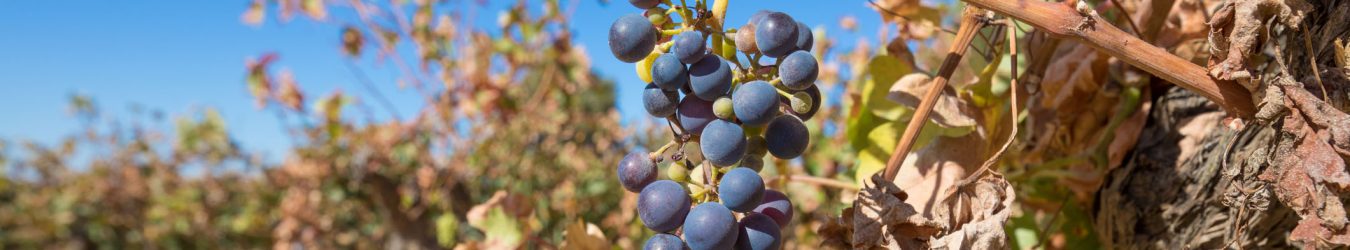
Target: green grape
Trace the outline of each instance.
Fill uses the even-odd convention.
[[[646,10],[646,16],[650,22],[656,25],[660,26],[665,24],[669,19],[666,13],[666,9],[659,7],[655,7]]]
[[[719,97],[713,104],[713,108],[715,116],[721,119],[728,120],[732,120],[735,116],[732,99],[725,97]]]
[[[680,160],[675,163],[670,165],[667,170],[667,175],[671,180],[682,183],[685,183],[689,181],[689,169],[682,164]]]

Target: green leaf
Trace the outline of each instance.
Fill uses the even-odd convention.
[[[1039,225],[1035,220],[1034,214],[1029,213],[1015,217],[1010,220],[1008,231],[1010,232],[1013,249],[1033,249],[1030,247],[1037,245],[1037,242],[1040,240]]]
[[[867,179],[884,168],[901,136],[906,128],[907,121],[890,121],[873,128],[867,135],[866,147],[859,147],[858,163],[855,174],[855,180],[858,185],[863,185],[862,181]],[[939,135],[944,135],[944,129],[929,120],[926,125],[919,133],[910,152],[923,148]]]
[[[436,234],[438,244],[446,248],[453,248],[457,241],[456,237],[458,229],[459,222],[455,215],[450,213],[439,215],[435,220]]]
[[[883,55],[879,55],[872,58],[868,64],[868,71],[869,77],[862,89],[863,93],[862,100],[864,104],[864,109],[879,117],[894,121],[898,119],[907,112],[908,108],[891,101],[886,98],[892,85],[903,76],[912,72],[912,67],[899,59],[891,56]]]
[[[481,229],[486,237],[485,242],[490,246],[496,246],[510,248],[514,248],[519,245],[523,237],[516,219],[505,213],[501,207],[494,207],[489,210],[487,217],[474,227]]]
[[[873,56],[866,69],[867,74],[862,82],[861,91],[861,99],[858,103],[860,110],[866,111],[857,113],[848,117],[846,134],[851,146],[856,149],[865,149],[869,144],[867,138],[872,129],[887,122],[903,120],[911,112],[909,108],[886,99],[890,86],[902,76],[911,72],[913,68],[895,57],[883,55]]]

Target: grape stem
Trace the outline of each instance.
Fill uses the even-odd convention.
[[[937,77],[933,79],[931,84],[911,118],[886,165],[883,177],[888,181],[894,181],[900,167],[915,143],[918,134],[927,122],[929,116],[943,90],[947,86],[947,82],[959,65],[973,40],[975,34],[986,24],[985,19],[975,8],[965,8],[962,17],[954,42],[941,66]]]
[[[681,143],[688,141],[687,129],[686,131],[679,122],[677,114],[673,114],[667,117],[668,126],[672,128],[672,132],[677,138]]]
[[[716,188],[716,179],[711,169],[714,167],[709,161],[705,159],[702,163],[705,175],[704,188],[710,194],[717,195]]]
[[[778,94],[779,93],[782,96],[786,98],[792,98],[793,95],[790,93],[779,88],[774,88]],[[780,86],[776,83],[773,85],[778,86]]]
[[[678,139],[676,140],[672,140],[663,146],[649,154],[650,159],[656,162],[660,162],[662,158],[666,151],[673,147],[680,146],[681,144]]]
[[[661,35],[664,36],[672,36],[677,35],[683,32],[690,30],[687,26],[683,28],[664,30],[660,30]]]

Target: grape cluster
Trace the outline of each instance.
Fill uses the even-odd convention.
[[[647,83],[641,94],[645,110],[654,117],[667,119],[675,134],[673,141],[655,152],[638,151],[628,154],[618,166],[619,181],[627,191],[639,193],[638,214],[644,226],[659,233],[647,240],[644,249],[778,249],[782,244],[781,231],[791,222],[792,204],[782,192],[767,189],[759,172],[767,155],[786,160],[800,157],[808,146],[810,134],[805,124],[820,108],[820,91],[815,84],[819,69],[815,54],[811,53],[814,38],[809,28],[785,13],[763,10],[753,14],[747,23],[739,28],[723,30],[701,0],[696,7],[657,0],[629,0],[632,5],[645,11],[620,17],[609,28],[609,46],[614,56],[621,61],[636,64],[639,77]],[[658,164],[668,158],[667,180],[658,180]],[[697,146],[686,154],[685,144]],[[735,52],[743,53],[743,62]]]

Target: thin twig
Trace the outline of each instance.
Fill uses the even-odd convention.
[[[1120,4],[1118,0],[1110,0],[1113,6],[1115,6],[1118,11],[1128,23],[1132,29],[1132,30],[1139,38],[1144,39],[1142,31],[1139,27],[1134,21],[1130,14]]]
[[[837,188],[847,190],[859,190],[858,186],[852,183],[831,179],[805,175],[796,174],[782,177],[788,181],[794,181],[821,186]]]
[[[1311,42],[1308,36],[1308,32],[1305,25],[1300,27],[1302,31],[1307,55],[1306,56],[1308,59],[1313,72],[1315,78],[1322,93],[1323,101],[1329,100],[1327,89],[1326,89],[1320,76],[1320,71],[1316,62],[1316,58],[1317,58],[1312,49]]]
[[[977,12],[972,8],[966,8],[963,12],[963,17],[952,46],[940,69],[937,77],[933,80],[902,135],[887,163],[883,177],[888,181],[894,181],[900,166],[912,148],[919,132],[926,123],[931,112],[951,76],[959,65],[961,60],[968,50],[969,46],[978,30],[984,26],[985,22],[979,20]]]
[[[1052,216],[1046,224],[1042,227],[1037,240],[1036,244],[1029,248],[1034,249],[1038,249],[1048,240],[1047,236],[1051,235],[1048,232],[1060,215],[1062,213],[1063,207],[1067,205],[1067,202],[1071,199],[1063,199],[1058,207]]]
[[[401,121],[401,116],[394,105],[378,90],[362,70],[354,65],[349,59],[345,64],[348,68],[357,78],[361,85],[375,97],[384,109],[386,109],[389,114],[394,121]]]
[[[981,167],[963,180],[957,186],[963,186],[979,179],[985,172],[990,170],[993,165],[997,163],[998,159],[1006,152],[1017,136],[1019,127],[1018,120],[1020,116],[1018,96],[1017,73],[1017,48],[1015,31],[1012,29],[1006,29],[1008,38],[1011,67],[1010,93],[1011,127],[1010,133],[1007,139],[1000,149],[987,159],[981,166]],[[1016,22],[1011,19],[1007,19],[1006,25],[1016,25]]]

